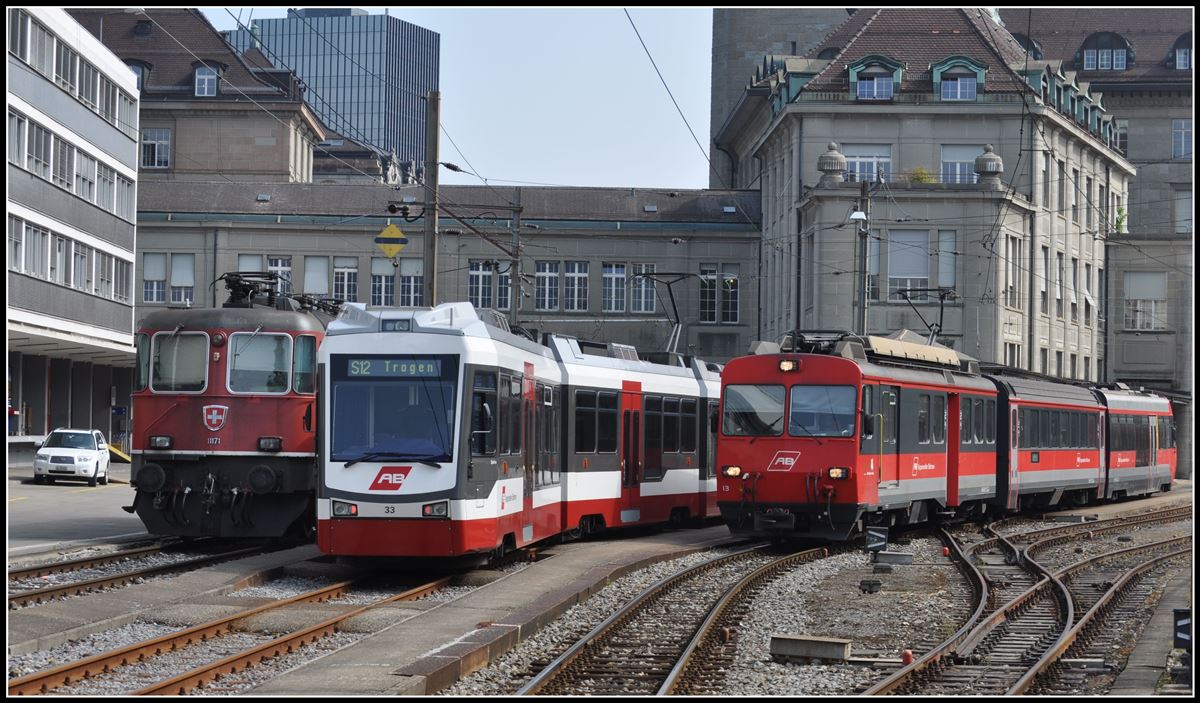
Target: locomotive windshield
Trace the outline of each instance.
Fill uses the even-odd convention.
[[[425,461],[451,461],[453,456],[458,370],[458,357],[451,355],[350,354],[331,357],[331,460],[350,462],[373,458]]]
[[[268,393],[286,393],[289,387],[289,374],[292,358],[292,339],[288,334],[250,333],[235,333],[230,336],[231,353],[229,369],[229,389],[233,392]]]
[[[781,435],[783,430],[781,422],[784,414],[785,388],[781,385],[729,385],[725,389],[723,424],[723,433],[728,436],[748,436]]]
[[[788,433],[793,436],[834,437],[848,437],[854,435],[855,425],[856,387],[848,386],[816,385],[796,385],[791,388],[789,406]]]
[[[151,371],[151,390],[158,392],[196,392],[204,390],[207,378],[208,336],[202,333],[157,333],[153,340]]]

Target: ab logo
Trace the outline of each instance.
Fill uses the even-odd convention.
[[[384,466],[381,470],[368,490],[390,490],[395,491],[400,489],[405,479],[411,470],[411,466],[396,467],[394,466]]]

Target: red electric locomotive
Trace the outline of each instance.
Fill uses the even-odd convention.
[[[222,308],[168,309],[147,314],[136,333],[138,363],[133,400],[132,483],[137,492],[128,512],[136,512],[150,533],[184,536],[275,537],[312,530],[316,480],[315,387],[316,352],[337,303],[276,295],[276,273],[240,273],[222,275],[230,296]]]
[[[936,515],[973,515],[1072,504],[1169,489],[1175,465],[1169,406],[1162,398],[1116,390],[1095,391],[999,368],[982,374],[978,365],[947,348],[842,332],[792,334],[791,351],[742,357],[727,363],[722,378],[721,424],[717,447],[718,505],[732,532],[767,536],[845,540],[868,525],[895,525],[922,522]],[[1106,421],[1109,434],[1122,437],[1105,450]]]

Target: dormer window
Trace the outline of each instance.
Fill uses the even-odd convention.
[[[857,97],[861,100],[890,100],[893,96],[893,80],[891,75],[885,76],[864,77],[860,76],[857,82]]]
[[[217,95],[217,71],[211,67],[201,66],[196,69],[195,74],[195,96],[200,97],[212,97]]]
[[[133,72],[136,77],[136,84],[139,91],[144,91],[144,82],[146,69],[144,65],[137,63],[128,63],[127,66]]]
[[[1083,44],[1081,58],[1079,53],[1076,54],[1076,66],[1082,60],[1083,70],[1087,71],[1100,70],[1126,70],[1129,61],[1133,59],[1131,47],[1125,39],[1116,33],[1104,32],[1090,36]]]
[[[1191,54],[1190,49],[1192,36],[1191,32],[1187,32],[1177,39],[1168,55],[1167,65],[1172,66],[1177,70],[1190,70],[1192,67],[1190,58]]]
[[[977,78],[973,75],[971,76],[943,77],[941,81],[941,100],[955,100],[972,101],[976,99]]]

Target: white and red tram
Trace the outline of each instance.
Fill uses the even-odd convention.
[[[320,478],[317,498],[318,546],[324,553],[342,556],[451,557],[502,552],[559,535],[718,516],[711,422],[719,395],[719,366],[676,355],[663,364],[641,360],[631,346],[594,344],[548,333],[542,345],[509,331],[504,318],[466,303],[447,303],[432,309],[379,308],[350,303],[330,326],[320,353]]]

